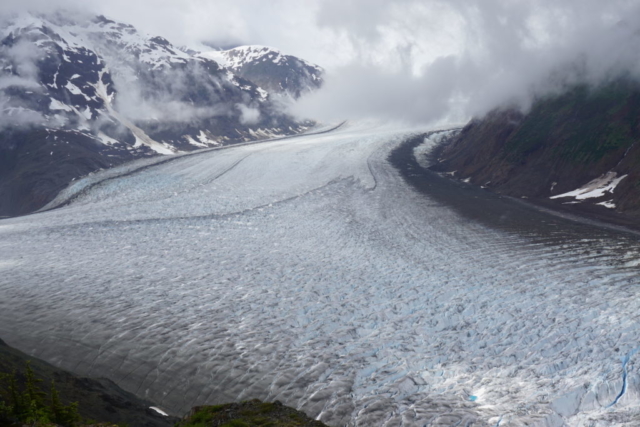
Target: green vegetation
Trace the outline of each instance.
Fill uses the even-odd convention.
[[[36,376],[30,361],[26,361],[23,371],[14,371],[9,374],[0,372],[0,427],[16,427],[26,425],[37,427],[80,427],[88,424],[97,427],[95,421],[83,420],[79,414],[79,406],[77,402],[66,405],[62,403],[60,394],[53,380],[47,392],[43,391],[42,380]],[[254,400],[245,402],[195,408],[188,418],[178,423],[175,427],[209,427],[213,426],[230,427],[321,427],[325,425],[309,418],[304,414],[277,402],[270,403]],[[98,424],[103,427],[118,427],[113,424]]]
[[[80,420],[77,403],[72,403],[65,406],[60,400],[59,394],[53,382],[50,387],[49,395],[41,390],[40,384],[43,380],[36,378],[30,362],[26,362],[25,373],[17,374],[14,370],[13,374],[0,374],[0,425],[12,425],[17,422],[43,426],[48,425],[59,425],[65,427],[75,427]],[[23,379],[21,387],[18,380],[19,375]]]
[[[23,426],[26,407],[30,417],[41,420],[35,425],[72,425],[76,414],[80,416],[75,425],[91,424],[97,425],[94,420],[100,420],[102,426],[127,425],[133,427],[173,427],[179,419],[171,416],[164,417],[149,409],[154,403],[140,399],[118,387],[115,383],[103,378],[95,379],[80,377],[23,353],[9,346],[0,339],[0,409],[0,427],[11,426]],[[25,369],[28,361],[29,369]]]
[[[516,162],[524,160],[532,153],[553,144],[554,155],[574,163],[587,164],[595,163],[610,154],[614,154],[631,146],[638,137],[637,121],[640,103],[640,89],[637,84],[624,80],[617,81],[594,89],[583,86],[578,86],[559,96],[550,96],[537,101],[522,124],[510,138],[506,147],[510,153],[510,158]]]
[[[270,403],[253,400],[245,402],[194,408],[190,416],[181,421],[177,418],[160,416],[148,409],[153,403],[139,400],[107,380],[97,380],[77,377],[37,359],[31,358],[0,340],[0,427],[120,427],[124,426],[167,427],[244,427],[248,426],[279,427],[322,427],[326,425],[308,417],[303,413],[276,402]],[[97,423],[88,418],[109,422]]]
[[[433,155],[440,160],[430,168],[435,171],[444,172],[456,171],[456,176],[490,188],[494,192],[515,197],[525,197],[544,206],[552,206],[637,229],[640,212],[640,81],[622,76],[597,86],[584,84],[568,87],[565,91],[538,98],[526,112],[505,108],[494,110],[485,117],[473,121],[449,143],[440,146]],[[614,191],[607,191],[603,195],[570,204],[567,198],[549,199],[574,190],[608,173],[615,173],[620,180]]]
[[[308,417],[302,413],[283,405],[279,402],[267,403],[256,399],[239,403],[200,407],[194,408],[191,415],[177,425],[176,427],[252,427],[256,426],[271,427],[321,427],[325,425]]]

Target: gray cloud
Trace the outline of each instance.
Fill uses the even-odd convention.
[[[142,0],[134,2],[127,0],[24,0],[0,5],[0,11],[68,9],[102,13],[114,19],[131,23],[143,31],[164,36],[174,43],[195,46],[207,43],[267,44],[318,63],[328,70],[326,88],[302,101],[294,108],[297,113],[314,117],[379,117],[426,121],[454,118],[462,119],[483,113],[499,105],[510,104],[526,109],[535,95],[561,90],[566,85],[578,81],[596,84],[625,71],[637,76],[640,72],[637,56],[640,2],[632,0],[405,0],[275,0],[266,2],[259,0]]]
[[[212,84],[220,85],[217,79],[196,64],[192,64],[189,68],[164,69],[162,73],[156,73],[144,79],[146,83],[141,84],[140,79],[135,75],[138,71],[128,66],[118,67],[111,72],[117,91],[117,95],[115,99],[115,108],[130,120],[137,121],[143,121],[154,120],[165,123],[182,122],[190,122],[224,115],[228,115],[233,105],[226,105],[215,102],[219,95],[212,92]],[[206,82],[212,82],[211,85],[200,84],[201,90],[208,90],[207,99],[213,102],[213,105],[196,104],[192,101],[185,101],[190,87],[195,81]]]
[[[370,6],[369,0],[327,0],[319,14],[319,24],[347,34],[356,54],[355,61],[329,71],[325,90],[302,100],[295,110],[301,115],[315,117],[370,117],[407,119],[412,121],[465,120],[475,115],[481,115],[498,106],[511,105],[526,110],[536,96],[559,91],[573,83],[598,84],[625,73],[639,77],[640,66],[638,54],[640,3],[627,1],[507,1],[503,0],[374,2],[378,13],[370,15],[356,13]],[[430,26],[434,12],[439,21]]]
[[[259,108],[255,107],[247,106],[248,105],[238,103],[235,107],[240,111],[240,123],[250,125],[255,124],[259,121],[260,117],[260,112]]]
[[[436,117],[455,109],[455,100],[450,98],[456,85],[450,77],[457,72],[457,61],[452,57],[444,57],[436,60],[421,77],[416,77],[406,68],[391,72],[372,67],[357,64],[344,67],[330,74],[323,89],[301,99],[293,108],[296,113],[303,116],[332,120],[347,118],[363,118],[404,119],[414,121],[420,121],[427,117]]]
[[[37,112],[22,106],[20,102],[10,102],[6,97],[0,97],[0,130],[7,128],[5,127],[21,128],[44,123],[45,119],[41,114]]]
[[[28,104],[18,97],[7,95],[6,89],[16,89],[40,92],[42,88],[39,83],[37,74],[38,70],[36,64],[42,53],[34,44],[22,41],[10,46],[0,46],[0,58],[4,58],[0,63],[0,68],[3,72],[0,76],[0,129],[10,126],[15,127],[25,127],[46,122],[45,118],[39,113],[29,108]]]

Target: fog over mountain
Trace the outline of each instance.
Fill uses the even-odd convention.
[[[417,1],[313,0],[302,2],[287,0],[264,2],[253,0],[229,1],[188,0],[184,2],[62,0],[52,2],[30,0],[0,7],[5,14],[21,10],[46,10],[61,8],[85,10],[129,22],[143,31],[164,36],[175,44],[197,47],[204,43],[222,46],[254,44],[272,46],[320,65],[328,70],[326,89],[305,100],[295,110],[300,114],[316,118],[373,116],[421,121],[432,121],[452,117],[459,120],[483,113],[501,104],[510,103],[526,109],[534,95],[558,90],[568,83],[579,81],[598,83],[624,71],[636,75],[639,71],[636,51],[640,2],[616,0],[606,2],[590,0],[484,1]]]
[[[412,2],[406,1],[380,7],[374,21],[364,21],[353,27],[357,14],[353,2],[335,3],[323,16],[323,22],[339,31],[349,31],[359,59],[345,65],[327,78],[326,90],[318,93],[302,105],[311,115],[321,113],[328,104],[341,107],[332,110],[333,114],[350,113],[360,115],[393,116],[416,121],[454,118],[459,120],[483,114],[498,106],[509,104],[526,110],[535,96],[558,91],[575,82],[598,84],[624,73],[638,74],[638,2],[550,1],[513,2],[501,1],[461,2]],[[330,16],[341,17],[331,22]]]
[[[298,133],[312,125],[286,114],[275,92],[271,93],[198,52],[174,45],[162,36],[142,33],[131,25],[81,11],[62,9],[55,11],[10,13],[3,15],[0,29],[0,216],[23,214],[41,208],[72,180],[100,169],[143,157],[178,154],[201,149]],[[306,75],[303,68],[292,68],[303,61],[291,56],[291,61],[276,63],[275,54],[269,53],[255,69],[257,78],[264,67],[285,75]],[[311,90],[301,78],[287,86],[300,92]],[[316,87],[322,81],[318,74]]]

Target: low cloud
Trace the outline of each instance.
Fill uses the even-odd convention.
[[[46,118],[38,112],[30,108],[29,102],[16,95],[25,91],[41,92],[43,88],[39,85],[37,62],[43,52],[32,43],[27,41],[21,41],[14,44],[0,46],[0,129],[10,126],[20,128],[46,123]]]
[[[31,79],[15,75],[0,76],[0,90],[5,89],[11,87],[17,87],[31,89],[42,89],[38,83]]]
[[[526,111],[536,97],[561,91],[570,85],[578,83],[597,85],[622,75],[640,78],[640,57],[637,52],[640,39],[640,3],[623,1],[598,2],[590,0],[555,2],[543,0],[527,2],[516,2],[497,0],[415,2],[411,1],[381,2],[375,6],[380,13],[369,16],[358,16],[358,12],[370,3],[361,0],[343,1],[328,0],[321,15],[323,25],[337,31],[348,32],[350,41],[358,53],[354,62],[328,71],[325,88],[299,101],[293,112],[306,117],[334,118],[366,117],[391,118],[425,122],[449,120],[459,121],[482,115],[499,106],[513,106]],[[410,23],[437,9],[442,22],[437,23],[440,46],[432,45],[427,37],[434,27],[424,30]]]
[[[238,103],[236,106],[240,113],[240,117],[239,120],[241,124],[246,125],[252,125],[258,123],[260,119],[261,114],[258,108],[248,106],[244,104]]]
[[[334,120],[348,118],[354,119],[365,118],[399,119],[413,121],[423,121],[425,117],[436,118],[454,113],[457,101],[455,97],[456,86],[453,80],[448,77],[457,72],[457,62],[454,57],[439,58],[422,76],[416,77],[408,70],[386,71],[379,68],[356,65],[347,66],[329,73],[325,78],[325,85],[321,90],[304,96],[292,107],[292,111],[299,116],[324,120]]]
[[[139,67],[135,54],[127,51],[98,37],[91,36],[92,42],[107,64],[117,94],[115,98],[113,107],[130,120],[134,121],[185,122],[192,122],[227,114],[234,106],[226,106],[220,103],[220,94],[216,92],[225,83],[198,63],[162,65],[158,68]]]
[[[325,88],[301,100],[293,109],[297,114],[313,118],[336,117],[349,118],[370,116],[418,121],[459,120],[482,114],[500,105],[513,105],[525,110],[537,96],[558,91],[575,82],[599,84],[624,73],[636,77],[640,74],[637,51],[640,11],[640,2],[624,0],[534,0],[528,1],[490,0],[285,0],[271,2],[244,0],[125,1],[70,0],[26,0],[0,6],[0,13],[24,10],[50,11],[59,8],[105,14],[110,18],[131,23],[142,31],[164,36],[176,45],[226,44],[257,44],[270,45],[323,66],[327,71]],[[207,112],[187,108],[188,104],[173,104],[161,99],[159,103],[149,106],[149,110],[163,115],[202,114]],[[136,106],[132,95],[132,115]],[[255,120],[250,113],[245,120]]]
[[[0,97],[0,130],[10,127],[13,128],[24,128],[40,124],[45,123],[46,119],[39,113],[21,105],[19,102],[10,102],[5,98]]]

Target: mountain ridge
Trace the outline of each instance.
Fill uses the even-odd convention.
[[[238,75],[253,82],[266,91],[295,99],[299,98],[305,94],[318,89],[322,86],[324,70],[320,67],[305,60],[291,55],[287,55],[275,48],[258,45],[245,45],[225,50],[205,52],[200,56],[212,58]]]
[[[631,79],[619,79],[597,87],[577,85],[560,94],[539,98],[529,112],[524,113],[513,109],[498,109],[470,123],[457,135],[435,149],[432,170],[449,174],[460,180],[484,187],[501,194],[529,200],[541,205],[573,213],[588,215],[602,220],[636,228],[640,210],[640,139],[640,85]]]
[[[67,15],[60,12],[48,15],[23,14],[4,19],[6,24],[0,36],[0,106],[5,116],[0,125],[0,217],[24,214],[41,208],[72,180],[96,170],[112,167],[138,158],[192,151],[198,149],[295,134],[307,129],[314,124],[308,121],[300,122],[287,114],[269,92],[208,58],[179,49],[162,37],[143,35],[130,25],[113,21],[103,16]]]

